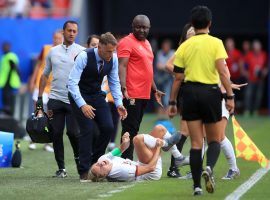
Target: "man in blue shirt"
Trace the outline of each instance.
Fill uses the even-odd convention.
[[[111,33],[106,33],[101,35],[98,48],[91,48],[81,52],[77,57],[73,68],[70,73],[68,83],[69,97],[75,116],[76,117],[80,128],[79,149],[79,154],[80,164],[79,168],[80,180],[82,182],[89,182],[88,177],[88,172],[92,163],[97,162],[98,158],[104,154],[112,133],[113,131],[113,124],[110,110],[105,100],[105,96],[101,89],[102,80],[105,75],[107,75],[109,86],[121,119],[125,119],[127,115],[126,109],[124,107],[122,101],[122,96],[118,73],[118,59],[115,52],[117,41]],[[93,142],[93,119],[97,124],[101,133],[94,145]]]

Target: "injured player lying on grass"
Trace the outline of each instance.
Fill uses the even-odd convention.
[[[133,140],[135,151],[138,159],[137,163],[128,159],[124,159],[120,157],[123,152],[129,147],[130,143],[129,133],[125,133],[122,137],[122,143],[119,148],[117,148],[110,152],[100,157],[97,163],[93,164],[89,171],[89,180],[96,181],[100,181],[106,178],[109,181],[123,181],[146,180],[160,180],[162,173],[162,162],[160,154],[160,150],[161,148],[165,151],[171,150],[172,155],[175,157],[178,162],[177,165],[182,165],[186,162],[184,158],[178,150],[175,144],[180,140],[181,136],[180,132],[170,135],[166,128],[162,125],[158,125],[153,128],[150,134],[138,134]]]

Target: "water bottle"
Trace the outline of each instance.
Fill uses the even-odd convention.
[[[21,166],[22,158],[21,152],[20,149],[20,143],[18,140],[15,145],[15,149],[16,148],[14,153],[12,157],[12,163],[11,161],[12,167],[20,168],[19,167]]]

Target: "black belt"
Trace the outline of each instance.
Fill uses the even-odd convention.
[[[199,82],[186,81],[185,84],[190,85],[204,86],[217,86],[218,88],[218,84],[207,84]]]

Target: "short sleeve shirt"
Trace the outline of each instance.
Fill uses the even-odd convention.
[[[113,156],[109,153],[108,153],[99,158],[99,161],[105,159],[112,163],[113,163],[112,168],[110,172],[107,177],[108,180],[111,181],[134,181],[136,178],[136,173],[137,163],[127,159],[124,159],[120,157]]]
[[[183,43],[180,46],[177,50],[175,54],[175,58],[174,65],[181,68],[184,68],[185,78],[185,82],[189,81],[194,82],[198,82],[206,84],[219,84],[220,80],[215,64],[216,60],[221,59],[227,59],[227,54],[222,41],[219,39],[214,37],[207,34],[202,34],[200,35],[196,35],[187,40]]]
[[[132,33],[120,40],[117,50],[118,58],[129,58],[128,65],[127,64],[126,84],[128,95],[132,98],[146,99],[150,99],[151,87],[153,79],[153,61],[154,57],[151,46],[148,40],[141,41],[137,40]]]

